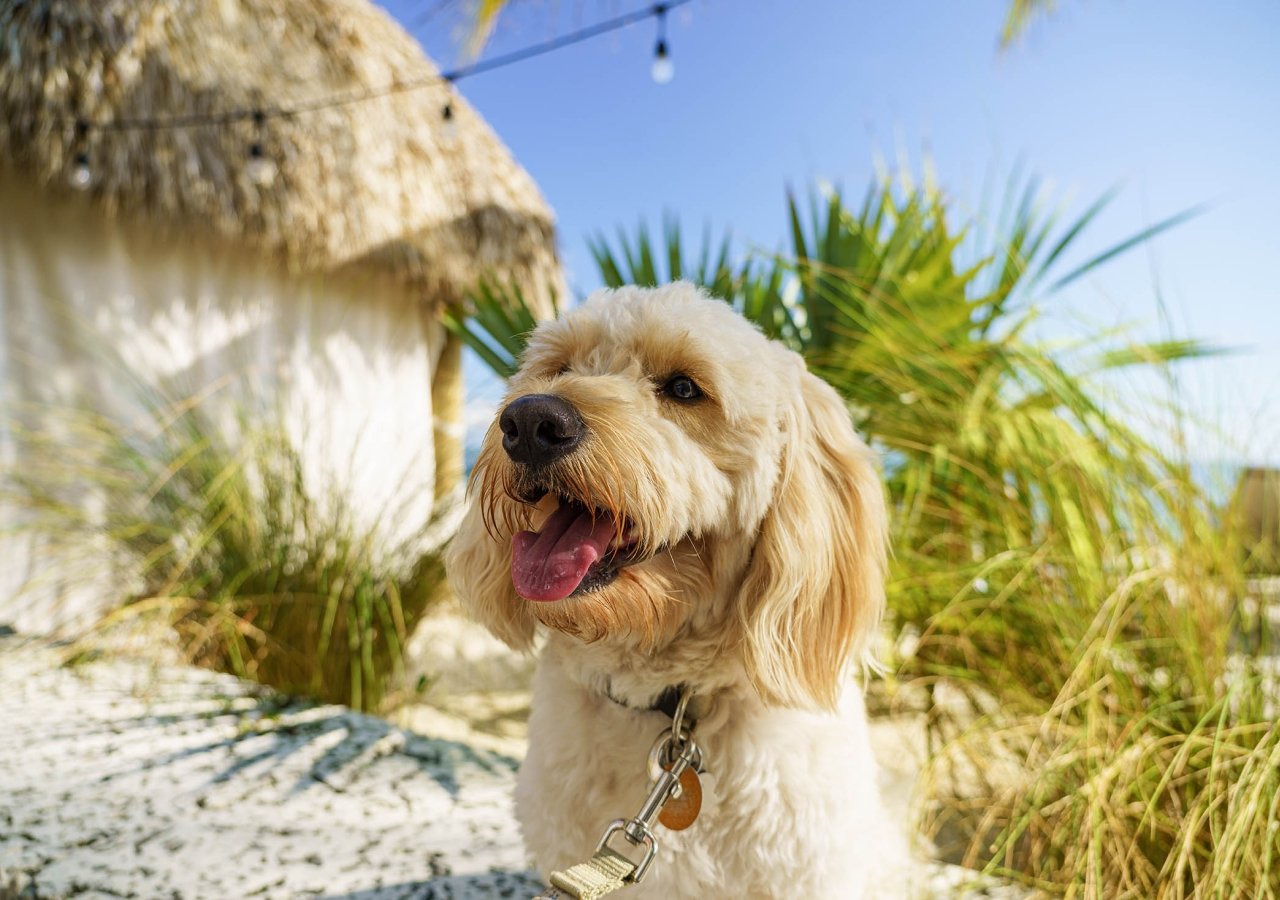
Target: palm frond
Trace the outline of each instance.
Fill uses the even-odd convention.
[[[445,312],[444,320],[446,327],[474,352],[501,378],[509,378],[516,370],[528,336],[537,327],[537,319],[518,285],[505,285],[490,281],[482,281],[468,299],[465,309],[453,309]]]

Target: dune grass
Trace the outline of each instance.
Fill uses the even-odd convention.
[[[1130,425],[1136,403],[1166,402],[1174,422],[1182,415],[1171,400],[1116,396],[1114,372],[1137,368],[1163,379],[1169,367],[1216,351],[1192,340],[1135,341],[1124,334],[1085,334],[1069,344],[1035,338],[1037,318],[1060,291],[1196,213],[1181,213],[1089,256],[1080,242],[1110,197],[1067,220],[1046,209],[1038,183],[1015,179],[989,219],[956,222],[942,195],[931,186],[877,181],[857,206],[833,191],[806,204],[789,198],[790,253],[734,256],[727,238],[691,247],[671,220],[658,241],[644,228],[591,242],[606,284],[656,284],[681,277],[706,286],[799,353],[847,399],[852,417],[885,459],[894,552],[889,588],[890,672],[879,689],[927,716],[931,760],[921,803],[921,825],[943,854],[1054,895],[1081,897],[1266,897],[1280,895],[1276,658],[1264,600],[1245,578],[1243,562],[1250,555],[1222,509],[1195,480],[1177,434],[1157,438]],[[518,351],[521,338],[490,322],[487,339]]]
[[[121,626],[159,620],[174,629],[183,655],[194,663],[269,684],[286,692],[376,710],[401,685],[405,641],[444,586],[440,554],[425,531],[391,547],[371,528],[360,524],[345,498],[317,487],[295,442],[271,416],[215,416],[197,396],[175,401],[135,379],[121,378],[136,389],[138,415],[129,422],[82,407],[38,410],[39,428],[18,432],[20,465],[6,475],[3,491],[45,558],[62,571],[113,572],[110,585],[121,592],[118,605],[84,630],[72,650],[94,653],[104,635]]]

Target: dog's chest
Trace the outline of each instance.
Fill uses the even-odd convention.
[[[632,897],[775,897],[776,879],[785,878],[792,886],[819,877],[850,885],[847,869],[867,851],[849,842],[866,836],[877,807],[869,749],[860,730],[784,716],[746,722],[742,728],[702,737],[708,769],[701,778],[704,796],[700,815],[685,832],[654,829],[661,849],[651,874]],[[648,791],[647,755],[653,742],[670,722],[659,714],[638,714],[565,689],[563,682],[555,692],[536,691],[528,754],[520,772],[516,806],[526,844],[543,874],[587,860],[610,821],[636,815]],[[811,896],[828,896],[816,882]]]
[[[560,731],[551,735],[542,747],[531,741],[529,755],[522,766],[516,796],[518,814],[525,842],[542,874],[588,860],[609,823],[637,815],[649,791],[647,756],[650,745],[662,727],[649,729],[630,742],[620,740],[605,727],[592,732],[592,739],[578,741]],[[722,883],[720,862],[707,848],[713,836],[724,831],[716,774],[708,771],[700,777],[704,802],[695,820],[686,831],[674,832],[658,825],[653,828],[660,848],[657,862],[641,887],[629,890],[631,897],[716,897],[710,886]]]

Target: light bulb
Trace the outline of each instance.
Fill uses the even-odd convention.
[[[269,186],[274,182],[277,172],[276,164],[264,154],[261,144],[255,143],[250,146],[250,158],[246,166],[246,174],[252,183],[261,187]]]
[[[442,114],[442,123],[441,136],[444,143],[452,143],[456,141],[458,134],[458,128],[454,112],[451,104],[447,104],[443,107]]]
[[[650,71],[655,84],[665,84],[671,81],[674,76],[674,66],[668,53],[665,41],[661,40],[656,44],[654,60]]]
[[[68,180],[70,184],[74,189],[82,191],[86,190],[92,185],[92,174],[87,153],[82,152],[75,158],[75,163]]]

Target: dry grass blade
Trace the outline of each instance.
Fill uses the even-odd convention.
[[[72,652],[93,652],[111,630],[144,620],[165,622],[178,636],[181,649],[192,662],[270,684],[284,691],[376,710],[403,673],[404,646],[416,623],[443,591],[443,570],[432,524],[392,545],[357,520],[344,497],[316,485],[298,448],[283,425],[252,425],[247,413],[230,433],[197,403],[176,402],[134,380],[142,413],[132,426],[84,409],[42,410],[42,421],[64,421],[64,427],[17,434],[24,466],[5,474],[3,499],[22,512],[22,527],[40,543],[48,557],[82,568],[86,581],[109,570],[119,604],[85,631]],[[394,522],[398,510],[383,511]]]

